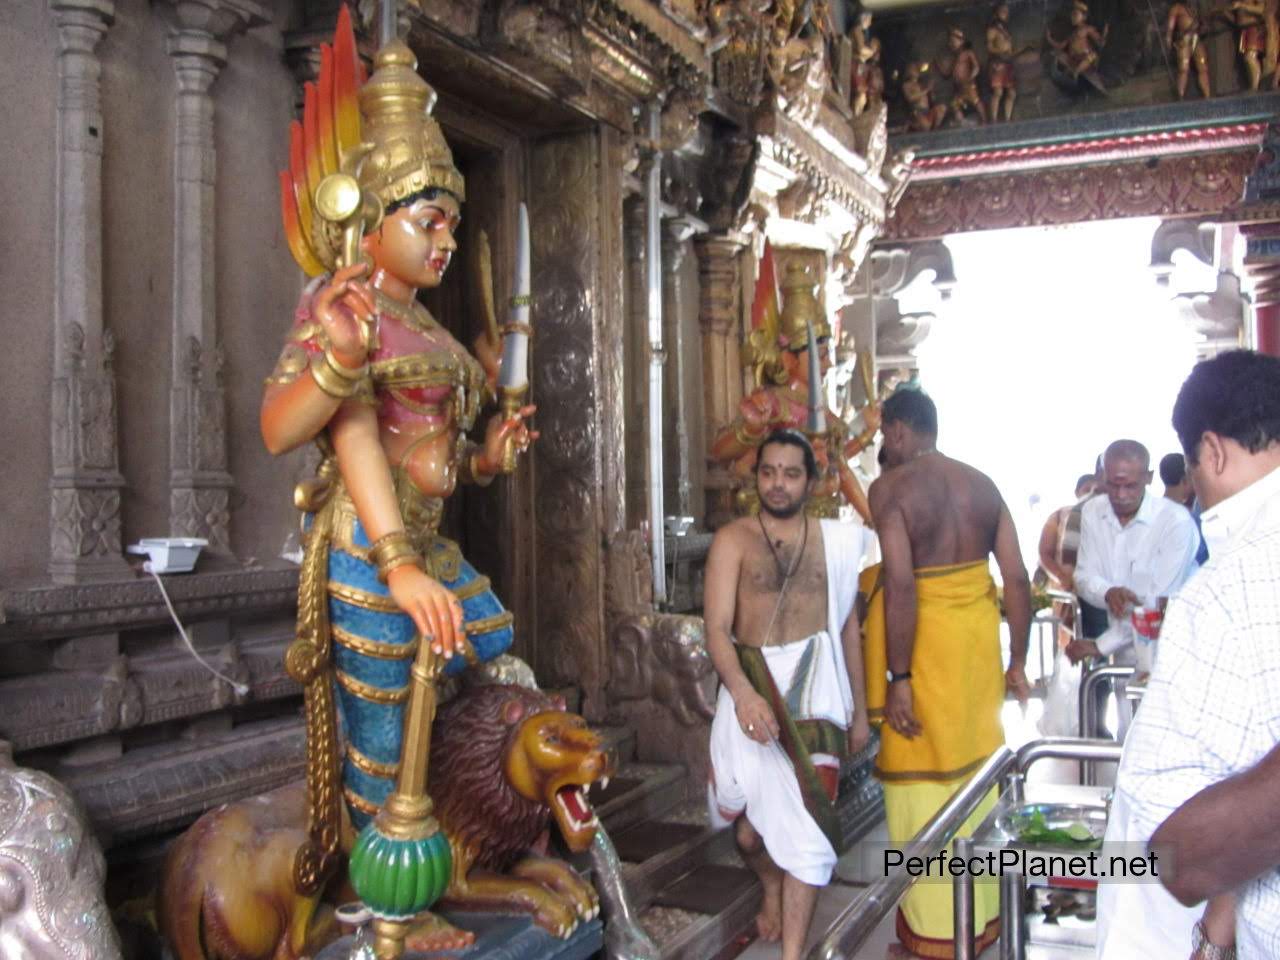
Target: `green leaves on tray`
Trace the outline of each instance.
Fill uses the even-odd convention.
[[[1015,824],[1018,842],[1041,845],[1046,844],[1076,847],[1096,844],[1101,839],[1094,835],[1087,824],[1078,820],[1071,823],[1064,828],[1052,828],[1047,825],[1043,812],[1035,809],[1029,816],[1019,818]]]

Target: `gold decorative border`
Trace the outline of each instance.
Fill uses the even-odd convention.
[[[356,768],[373,777],[394,780],[398,772],[398,765],[378,762],[359,751],[355,746],[348,742],[346,746],[346,756]]]
[[[382,660],[409,660],[416,654],[418,643],[416,637],[412,642],[402,644],[371,640],[351,633],[337,626],[331,626],[332,635],[335,642],[356,653]]]
[[[373,593],[360,588],[336,582],[330,581],[328,585],[328,592],[331,597],[365,610],[388,613],[397,613],[402,611],[391,597]]]
[[[348,787],[343,787],[343,795],[349,805],[355,809],[370,816],[376,816],[380,811],[379,806],[356,793]]]
[[[406,686],[395,690],[385,690],[359,680],[338,669],[335,673],[337,681],[348,692],[364,700],[383,705],[396,705],[406,703],[409,697],[410,687]]]

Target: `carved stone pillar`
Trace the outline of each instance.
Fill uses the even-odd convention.
[[[56,186],[54,347],[51,416],[52,461],[50,574],[55,582],[70,583],[110,577],[128,571],[122,553],[120,508],[123,479],[119,471],[113,368],[114,339],[103,323],[101,174],[104,126],[100,105],[100,63],[94,51],[115,17],[113,0],[51,0],[50,8],[59,31],[58,73],[59,77]]]
[[[209,91],[227,57],[225,38],[268,17],[264,10],[248,0],[185,0],[173,3],[169,49],[176,73],[174,183],[174,255],[170,413],[170,534],[207,538],[213,551],[230,553],[229,494],[234,482],[227,470],[225,397],[222,376],[223,355],[217,339],[215,288],[215,173],[214,104]]]
[[[1280,357],[1280,221],[1243,225],[1240,230],[1245,236],[1247,245],[1244,266],[1252,292],[1253,306],[1253,345],[1260,353]]]
[[[647,490],[647,365],[648,361],[645,227],[645,204],[640,196],[628,198],[623,207],[623,221],[625,258],[626,312],[625,352],[626,360],[626,387],[625,432],[628,455],[625,468],[626,486],[626,525],[628,529],[639,529],[646,516]]]
[[[532,449],[537,515],[535,591],[539,598],[532,661],[540,682],[547,686],[575,684],[582,688],[584,716],[593,721],[603,718],[607,663],[603,573],[607,512],[603,491],[616,471],[604,461],[618,452],[607,448],[618,432],[607,391],[617,388],[609,373],[622,335],[603,314],[622,300],[620,162],[615,134],[604,129],[542,140],[530,152],[530,218],[532,226],[533,324],[538,333],[533,355],[532,384],[541,436]]]
[[[1254,170],[1247,176],[1241,202],[1223,212],[1219,222],[1239,224],[1246,243],[1243,266],[1253,300],[1253,345],[1258,351],[1280,357],[1280,208],[1275,199],[1280,181],[1280,120],[1269,123]]]
[[[664,444],[665,500],[668,514],[684,516],[693,515],[693,480],[695,471],[691,438],[694,419],[699,416],[701,404],[692,397],[689,366],[695,362],[695,344],[691,342],[684,321],[688,293],[683,276],[683,267],[690,249],[688,242],[694,228],[680,219],[665,220],[662,241],[664,342],[668,359],[667,372],[664,382]]]
[[[712,437],[732,420],[742,393],[739,347],[743,311],[742,292],[741,256],[748,246],[748,239],[736,234],[702,235],[693,241],[698,260],[700,287],[699,323],[702,334],[702,347],[704,420],[708,437]],[[731,481],[725,468],[708,459],[705,484],[706,496],[706,524],[713,529],[732,518]]]

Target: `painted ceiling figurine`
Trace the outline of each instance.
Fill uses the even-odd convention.
[[[1165,44],[1174,54],[1176,66],[1175,90],[1179,99],[1185,98],[1190,72],[1194,66],[1201,96],[1207,98],[1211,96],[1211,89],[1207,49],[1202,40],[1199,16],[1194,6],[1181,0],[1175,0],[1170,5],[1166,19]]]
[[[1109,23],[1100,31],[1088,23],[1089,7],[1083,0],[1073,0],[1070,15],[1071,31],[1064,40],[1057,40],[1047,28],[1045,34],[1046,42],[1055,50],[1054,61],[1060,75],[1069,78],[1072,84],[1077,84],[1083,79],[1102,92],[1106,93],[1106,87],[1097,71],[1102,49],[1107,43],[1110,27]]]
[[[859,116],[870,106],[874,106],[884,99],[884,76],[881,64],[881,41],[871,32],[872,16],[870,11],[863,9],[858,12],[856,21],[850,32],[853,57],[851,84],[851,106],[855,116]]]
[[[1280,57],[1280,25],[1275,0],[1231,0],[1225,7],[1215,8],[1213,14],[1226,20],[1235,27],[1238,39],[1237,49],[1246,72],[1249,90],[1259,90],[1263,76],[1271,74],[1273,88],[1280,87],[1280,73],[1277,69],[1277,62]]]
[[[851,504],[865,522],[870,522],[865,493],[847,461],[873,440],[876,427],[872,426],[859,437],[849,438],[847,425],[829,409],[820,383],[830,366],[828,344],[832,331],[814,295],[814,281],[806,266],[795,260],[788,267],[781,312],[772,249],[766,244],[757,281],[751,332],[742,352],[744,366],[751,371],[757,387],[740,402],[738,416],[718,434],[711,448],[712,458],[728,468],[738,487],[734,505],[743,512],[756,512],[754,473],[759,446],[773,429],[786,427],[807,432],[818,455],[820,478],[807,507],[811,515],[835,517],[844,503]],[[815,431],[810,411],[816,412],[824,432]],[[813,361],[808,363],[810,331],[814,342]],[[816,380],[816,397],[810,385]]]
[[[950,104],[951,115],[955,123],[961,123],[969,111],[976,111],[980,123],[987,123],[986,106],[979,91],[978,82],[981,70],[977,56],[971,43],[961,28],[954,27],[948,32],[947,51],[938,63],[939,72],[952,82],[953,95]]]

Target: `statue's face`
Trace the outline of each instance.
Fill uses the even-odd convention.
[[[1008,5],[1003,3],[997,5],[994,12],[997,19],[1003,22],[1007,22],[1009,15],[1009,9]]]
[[[399,209],[385,219],[377,232],[369,237],[368,250],[374,261],[375,269],[380,270],[412,288],[433,288],[440,284],[457,247],[454,233],[460,221],[460,204],[450,195],[441,193],[430,199],[422,199]]]
[[[953,33],[949,35],[948,44],[949,48],[953,51],[957,51],[961,50],[964,44],[964,38],[963,34]]]
[[[872,14],[869,12],[862,12],[859,16],[859,24],[864,31],[868,30],[872,24]]]
[[[1086,16],[1085,12],[1078,8],[1073,8],[1070,18],[1070,21],[1073,26],[1079,26],[1085,22]]]

